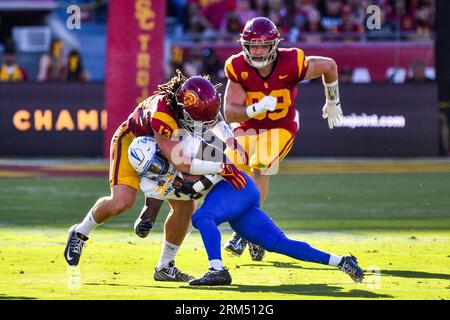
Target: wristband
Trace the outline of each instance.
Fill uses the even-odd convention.
[[[257,103],[254,104],[250,105],[246,108],[246,113],[249,118],[253,118],[267,110],[263,109],[261,110],[257,110]]]
[[[325,87],[325,92],[326,100],[329,101],[339,101],[339,91],[338,80],[336,80],[333,82],[328,84],[324,82],[323,83]]]
[[[224,179],[219,175],[217,174],[209,174],[211,175],[206,175],[204,176],[198,181],[193,185],[193,189],[197,192],[199,192],[203,190],[205,190],[216,184],[222,180]]]
[[[205,161],[203,160],[197,159],[193,159],[191,162],[190,171],[189,173],[193,175],[203,175],[217,173],[221,173],[223,170],[223,166],[222,162]]]

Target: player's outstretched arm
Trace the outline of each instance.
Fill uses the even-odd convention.
[[[322,110],[324,119],[328,119],[329,128],[332,129],[342,121],[343,113],[340,104],[338,80],[338,76],[337,65],[333,59],[326,57],[311,56],[307,57],[308,63],[308,68],[305,75],[305,80],[312,79],[322,76],[323,83],[325,87],[325,92],[326,102]]]
[[[154,224],[158,215],[163,202],[164,201],[152,198],[146,197],[145,200],[145,204],[141,211],[140,215],[135,222],[134,227],[135,232],[139,237],[144,238],[148,235]]]

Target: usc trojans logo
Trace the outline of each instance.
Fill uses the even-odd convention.
[[[248,78],[248,72],[243,72],[242,71],[241,76],[243,80],[247,80]]]
[[[199,99],[197,94],[193,91],[192,90],[188,90],[185,94],[183,99],[183,103],[186,108],[190,108],[194,107],[194,108],[198,106]]]

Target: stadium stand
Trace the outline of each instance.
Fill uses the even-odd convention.
[[[170,53],[182,49],[183,60],[179,66],[191,63],[191,48],[212,49],[221,64],[230,54],[238,52],[240,48],[236,41],[246,21],[256,16],[267,16],[277,24],[285,39],[283,45],[290,46],[294,45],[315,53],[326,55],[331,51],[342,69],[352,70],[351,79],[357,82],[380,81],[391,81],[392,70],[400,69],[400,73],[395,73],[395,83],[401,82],[408,77],[402,75],[418,57],[426,62],[427,74],[434,77],[433,31],[434,17],[434,0],[395,1],[389,0],[365,1],[341,0],[301,0],[293,1],[279,0],[273,1],[249,0],[167,0],[166,32],[166,78],[173,72],[173,58]],[[31,81],[37,78],[39,59],[49,46],[51,39],[58,38],[64,42],[64,55],[74,48],[80,52],[91,80],[104,80],[106,53],[106,31],[107,1],[91,0],[70,1],[80,7],[82,28],[75,30],[66,29],[67,11],[67,2],[59,0],[17,1],[0,0],[0,50],[11,42],[15,44],[18,62],[27,70]],[[376,4],[380,9],[380,27],[372,30],[370,26],[370,7]]]

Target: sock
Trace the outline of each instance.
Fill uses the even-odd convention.
[[[209,263],[210,268],[212,268],[216,270],[223,270],[223,265],[222,260],[216,259],[212,260],[210,260]]]
[[[158,263],[156,267],[158,271],[164,268],[168,267],[170,262],[174,261],[178,251],[180,247],[173,244],[165,240],[163,240],[162,250],[160,258]]]
[[[328,264],[332,266],[333,266],[337,267],[341,261],[342,259],[342,257],[341,256],[337,256],[332,254],[330,254],[330,259]]]
[[[89,212],[81,223],[76,226],[75,231],[80,233],[88,237],[90,232],[98,226],[100,225],[95,220],[92,214],[92,210],[89,211]]]

